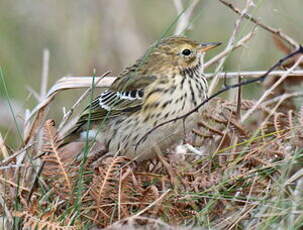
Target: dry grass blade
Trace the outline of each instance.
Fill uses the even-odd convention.
[[[46,103],[45,105],[38,110],[34,120],[31,124],[27,123],[25,123],[24,134],[24,143],[27,144],[31,142],[31,140],[33,140],[39,132],[42,124],[45,117],[47,106],[48,104]],[[52,99],[49,101],[50,102]]]
[[[9,156],[8,151],[6,147],[1,133],[0,134],[0,149],[2,154],[4,158],[5,159],[9,158]]]
[[[150,204],[145,208],[134,215],[134,217],[137,217],[141,215],[147,211],[152,207],[156,205],[157,203],[161,202],[161,201],[171,190],[169,189],[163,193],[160,197]]]
[[[97,82],[96,86],[94,87],[105,88],[109,87],[116,78],[111,76],[108,76],[104,78],[104,75],[100,76],[95,76],[97,77],[89,76],[80,76],[82,77],[66,76],[61,78],[56,82],[54,86],[50,88],[47,94],[48,98],[49,97],[56,93],[64,90],[73,89],[84,88],[88,88],[92,86],[93,78],[95,78],[95,82]],[[107,75],[107,74],[108,73],[104,74]]]

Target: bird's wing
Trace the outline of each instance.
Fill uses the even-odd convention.
[[[116,79],[110,88],[104,92],[94,100],[86,107],[75,126],[71,133],[76,133],[83,128],[85,129],[88,127],[82,127],[90,121],[94,122],[105,122],[111,119],[111,118],[125,114],[130,114],[139,110],[140,110],[143,102],[144,90],[146,87],[156,80],[155,76],[141,76],[135,73],[129,72],[129,73]]]

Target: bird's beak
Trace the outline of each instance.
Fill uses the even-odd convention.
[[[199,50],[200,52],[204,52],[208,50],[212,49],[222,44],[221,42],[209,42],[207,43],[201,43],[199,46],[200,49]]]

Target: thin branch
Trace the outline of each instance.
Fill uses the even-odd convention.
[[[246,42],[250,40],[256,32],[256,28],[255,27],[252,31],[242,38],[233,46],[226,49],[220,53],[204,64],[204,68],[206,68],[213,64],[217,62],[222,58],[226,56],[232,51],[240,47],[244,46]]]
[[[276,111],[280,106],[284,100],[284,98],[279,98],[281,99],[277,102],[279,103],[274,104],[276,105],[268,111],[269,113],[259,126],[260,128],[261,130],[263,126],[264,128],[268,122],[268,121],[272,115],[273,116],[276,112]]]
[[[283,94],[275,97],[266,101],[265,101],[260,105],[265,107],[267,106],[282,100],[283,101],[290,98],[295,97],[303,97],[303,92],[295,92],[293,93]]]
[[[45,99],[47,92],[48,77],[49,69],[49,58],[50,54],[48,49],[44,49],[43,52],[43,58],[42,75],[41,82],[40,93],[39,102],[43,101]],[[39,125],[41,126],[37,129],[39,130],[37,133],[37,142],[36,149],[39,151],[41,149],[43,142],[43,134],[41,131],[42,124]],[[44,110],[44,113],[41,113],[40,116],[40,121],[42,122],[44,121],[47,114],[48,110]]]
[[[246,13],[245,12],[244,17],[265,30],[277,36],[281,39],[286,42],[295,49],[297,49],[300,45],[293,39],[287,35],[283,33],[278,29],[273,28],[264,24],[259,20]],[[241,13],[241,11],[237,8],[233,6],[233,4],[227,1],[223,0],[219,0],[220,2],[230,8],[231,10],[240,15]]]
[[[1,181],[14,187],[28,192],[30,191],[30,189],[18,184],[17,184],[14,182],[8,179],[4,178],[1,176],[0,177],[0,181]]]
[[[221,78],[231,78],[238,77],[239,75],[243,77],[247,77],[256,78],[260,76],[265,74],[268,71],[245,71],[243,72],[223,72],[216,74]],[[272,76],[279,77],[284,75],[287,71],[281,70],[276,70],[278,71],[273,71],[268,74],[268,76]],[[288,77],[295,76],[303,77],[303,70],[294,70],[290,73],[289,73]],[[214,74],[212,73],[204,73],[205,78],[209,78],[214,77]]]
[[[38,102],[42,101],[41,100],[41,96],[40,98],[39,92],[38,94],[32,87],[27,85],[26,88],[29,92],[37,101]]]
[[[1,132],[0,135],[0,149],[4,159],[5,159],[9,158],[9,154],[4,142]]]
[[[246,112],[243,116],[241,120],[241,122],[244,122],[257,108],[263,101],[268,95],[270,95],[275,88],[288,77],[288,73],[289,75],[300,63],[303,59],[303,56],[301,56],[292,67],[285,72],[269,89],[264,92],[264,93],[254,105],[253,107]]]
[[[50,53],[48,49],[44,49],[43,52],[43,62],[42,75],[40,91],[40,100],[44,100],[42,99],[46,96],[47,90],[48,76],[49,70],[49,61]]]
[[[239,87],[237,92],[236,105],[237,103],[236,115],[238,120],[240,120],[241,116],[241,109],[242,89],[243,88]],[[236,83],[240,84],[241,82],[242,77],[240,74],[238,77],[238,82]]]
[[[244,17],[244,16],[248,11],[250,7],[254,5],[252,1],[253,0],[247,0],[246,2],[246,6],[240,14],[239,13],[240,17],[235,23],[235,26],[233,31],[226,46],[225,51],[227,50],[231,50],[227,53],[228,55],[233,49],[231,48],[235,46],[234,42],[235,44],[236,37],[240,29],[241,22],[243,21]],[[218,77],[215,77],[210,84],[208,93],[210,96],[213,92],[218,83],[219,79]],[[218,73],[222,68],[224,63],[225,63],[227,56],[227,55],[224,56],[224,57],[220,59],[218,66],[216,68],[215,73]]]
[[[176,26],[175,33],[173,34],[178,35],[179,35],[185,31],[190,25],[190,18],[195,7],[198,4],[199,0],[193,0],[187,9],[184,10],[183,5],[181,0],[174,0],[174,3],[178,14],[182,14],[180,17]]]
[[[177,14],[182,14],[182,12],[184,8],[183,7],[182,0],[173,0],[175,7],[177,11]]]
[[[32,147],[33,143],[32,143],[28,145],[27,145],[18,151],[15,152],[15,153],[4,159],[0,162],[0,167],[8,164],[12,161],[16,159],[16,157],[20,155],[21,154],[22,154],[28,149],[31,147]]]
[[[142,214],[152,207],[160,201],[169,193],[171,189],[169,189],[163,193],[160,197],[151,203],[146,207],[131,217],[132,218],[140,216]]]

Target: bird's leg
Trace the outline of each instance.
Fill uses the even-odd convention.
[[[88,155],[88,162],[91,162],[88,164],[92,164],[94,166],[99,165],[97,164],[103,160],[103,159],[109,155],[111,154],[109,153],[108,152],[108,147],[103,143],[99,142],[95,142],[91,148],[90,149]]]
[[[88,165],[91,165],[91,168],[95,168],[98,167],[103,160],[108,157],[112,157],[116,156],[111,152],[101,153],[98,152],[98,154],[89,159],[90,164]]]
[[[160,162],[162,163],[166,170],[169,175],[171,184],[174,188],[178,188],[180,184],[180,181],[178,180],[178,176],[175,171],[170,165],[164,158],[160,149],[159,146],[154,146],[153,149],[154,149],[157,156]]]

